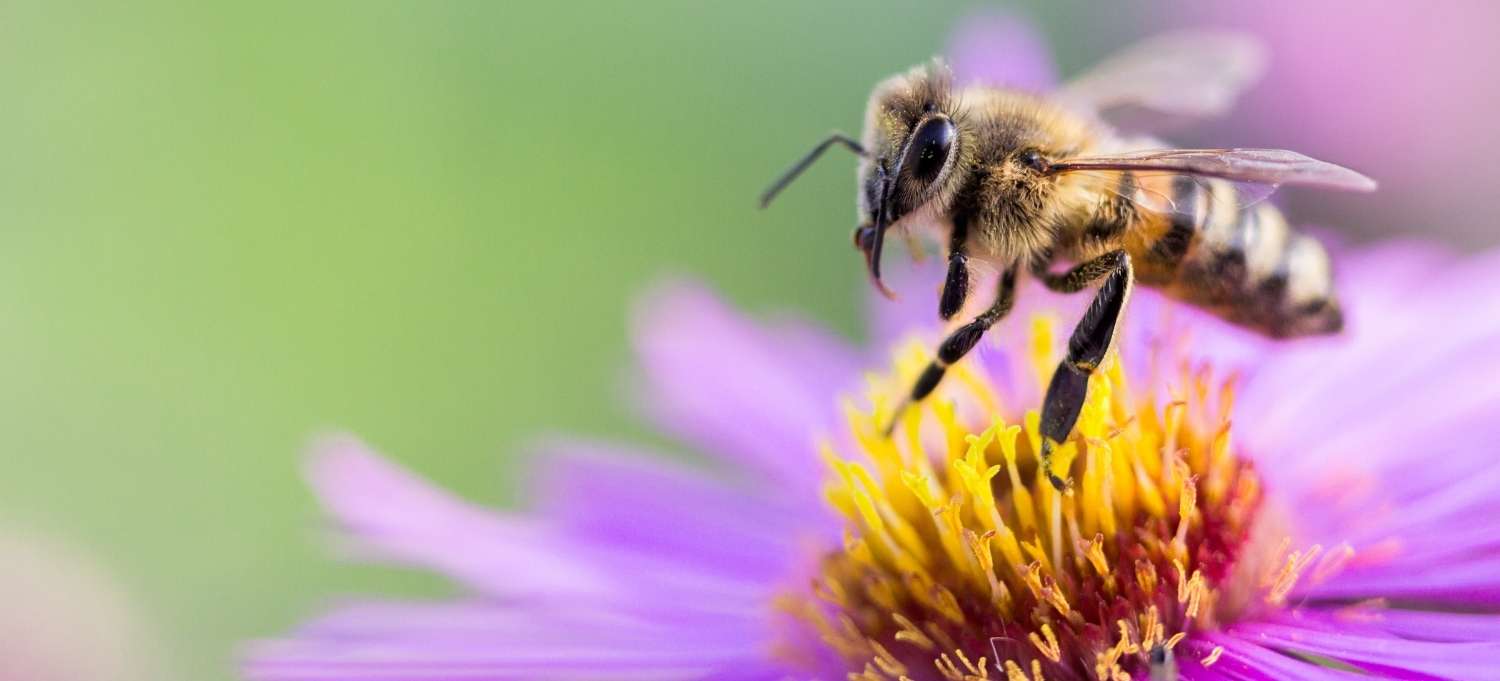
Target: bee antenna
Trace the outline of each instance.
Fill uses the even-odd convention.
[[[760,196],[759,206],[763,209],[767,207],[776,196],[809,167],[831,146],[836,143],[842,145],[859,156],[864,157],[867,153],[861,144],[841,132],[835,132],[815,146],[774,181]]]

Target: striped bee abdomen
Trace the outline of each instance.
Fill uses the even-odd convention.
[[[1157,223],[1132,230],[1140,236],[1125,240],[1141,282],[1232,322],[1276,338],[1337,332],[1342,326],[1342,315],[1334,293],[1329,255],[1318,241],[1291,228],[1280,210],[1266,201],[1242,208],[1235,185],[1229,182],[1178,177],[1173,179],[1170,190],[1175,211],[1140,218]]]

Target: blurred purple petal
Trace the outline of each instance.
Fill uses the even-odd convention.
[[[812,531],[805,513],[798,513],[784,504],[710,478],[706,473],[667,463],[661,455],[652,456],[619,446],[563,440],[539,446],[536,459],[541,462],[539,512],[557,521],[562,531],[582,541],[628,548],[660,557],[700,565],[724,574],[769,581],[785,577],[795,558],[798,536]]]
[[[1472,614],[1452,612],[1433,612],[1383,608],[1379,609],[1360,610],[1339,614],[1308,612],[1297,614],[1304,623],[1318,622],[1324,629],[1341,629],[1355,624],[1386,632],[1406,639],[1432,641],[1473,642],[1500,642],[1500,614]]]
[[[1052,89],[1057,84],[1057,74],[1049,45],[1033,22],[1015,13],[990,10],[974,14],[960,22],[950,41],[946,54],[958,83],[980,82],[1038,92]]]
[[[778,347],[789,365],[796,367],[802,372],[808,384],[826,389],[853,388],[859,385],[857,378],[870,367],[862,348],[855,347],[847,340],[816,324],[792,315],[783,314],[769,317],[760,323],[771,343]]]
[[[1406,671],[1479,681],[1483,679],[1500,679],[1500,668],[1495,667],[1495,661],[1500,658],[1500,642],[1439,642],[1404,640],[1381,634],[1371,634],[1352,627],[1342,627],[1334,629],[1313,628],[1282,623],[1247,623],[1230,627],[1228,635],[1239,636],[1262,645],[1326,656],[1358,666],[1373,665],[1394,671]]]
[[[704,452],[725,457],[748,470],[757,471],[805,495],[815,488],[824,471],[814,449],[818,438],[832,435],[838,426],[837,397],[840,384],[855,387],[856,374],[830,385],[829,367],[851,366],[851,357],[822,337],[810,343],[811,334],[769,333],[700,288],[685,284],[666,284],[647,296],[636,319],[634,337],[645,384],[640,406],[663,429]]]
[[[926,332],[932,334],[935,343],[935,332],[938,325],[938,284],[943,280],[946,266],[935,258],[928,258],[918,261],[893,258],[886,268],[885,281],[897,295],[896,300],[890,300],[871,290],[864,297],[867,322],[872,350],[882,355],[870,358],[872,363],[888,361],[888,353],[896,343],[908,340],[914,335]]]
[[[1220,678],[1277,681],[1324,681],[1365,679],[1363,675],[1325,667],[1290,657],[1248,639],[1221,632],[1214,632],[1186,641],[1184,652],[1199,660],[1207,657],[1214,646],[1222,646],[1223,650],[1221,656],[1208,670],[1210,674],[1218,674]]]
[[[1395,572],[1386,570],[1349,570],[1324,584],[1320,585],[1311,593],[1321,598],[1367,598],[1374,594],[1394,598],[1415,599],[1430,602],[1455,603],[1491,606],[1500,606],[1500,555],[1447,564],[1429,565],[1418,571]]]
[[[304,642],[260,644],[248,652],[258,661],[247,670],[250,678],[299,679],[598,679],[602,668],[612,670],[608,678],[697,679],[719,668],[759,669],[766,679],[774,668],[766,665],[755,642],[765,638],[766,631],[747,625],[747,618],[689,619],[662,618],[658,613],[630,614],[592,607],[557,607],[528,611],[498,604],[466,603],[370,602],[344,606],[302,627]]]
[[[312,485],[331,515],[368,549],[385,558],[422,565],[467,582],[475,588],[498,595],[510,595],[564,592],[580,595],[597,595],[606,589],[606,581],[597,568],[571,559],[554,534],[532,518],[512,518],[467,504],[370,452],[363,444],[349,437],[334,437],[317,444],[307,472]]]

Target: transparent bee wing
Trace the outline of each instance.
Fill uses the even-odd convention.
[[[985,259],[970,257],[966,261],[971,283],[970,290],[987,290],[982,288],[989,286],[991,282],[997,281],[1004,269],[998,264]]]
[[[1046,172],[1053,174],[1098,171],[1130,171],[1134,173],[1167,173],[1228,180],[1233,182],[1268,185],[1294,184],[1353,191],[1373,191],[1377,186],[1373,180],[1353,170],[1287,150],[1234,148],[1230,149],[1167,149],[1143,150],[1068,159],[1053,163]]]
[[[1266,200],[1278,190],[1279,184],[1228,181],[1187,174],[1161,171],[1129,171],[1129,180],[1124,180],[1127,171],[1111,170],[1079,171],[1068,175],[1089,181],[1096,191],[1130,200],[1140,210],[1170,215],[1198,216],[1225,210],[1244,209]],[[1200,189],[1196,192],[1184,191],[1179,183],[1190,183]]]
[[[1162,34],[1142,41],[1108,58],[1090,70],[1064,84],[1057,95],[1072,105],[1097,112],[1113,108],[1132,106],[1180,116],[1209,117],[1227,113],[1237,97],[1263,74],[1267,61],[1267,49],[1252,36],[1228,31],[1188,30]]]

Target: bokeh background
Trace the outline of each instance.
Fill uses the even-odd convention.
[[[230,679],[235,642],[284,630],[329,597],[360,592],[441,593],[445,586],[429,578],[333,561],[298,466],[309,437],[333,428],[354,430],[399,461],[481,503],[524,501],[524,443],[556,430],[649,439],[623,398],[630,298],[665,273],[700,276],[753,310],[795,309],[857,338],[865,284],[847,236],[853,223],[852,162],[837,156],[816,168],[767,213],[752,209],[761,185],[832,127],[855,130],[873,82],[940,52],[955,26],[977,13],[1021,12],[1042,27],[1064,76],[1139,38],[1170,26],[1236,26],[1261,34],[1273,48],[1270,74],[1230,119],[1176,131],[1182,144],[1290,147],[1358,168],[1384,182],[1377,196],[1284,195],[1292,210],[1353,242],[1407,234],[1472,251],[1500,241],[1492,208],[1500,135],[1489,121],[1500,98],[1494,3],[1130,3],[1040,2],[1028,4],[869,2],[333,2],[5,2],[0,8],[0,531],[26,548],[0,552],[0,593],[35,597],[0,614],[0,628],[43,632],[57,649],[123,647],[118,678]]]

